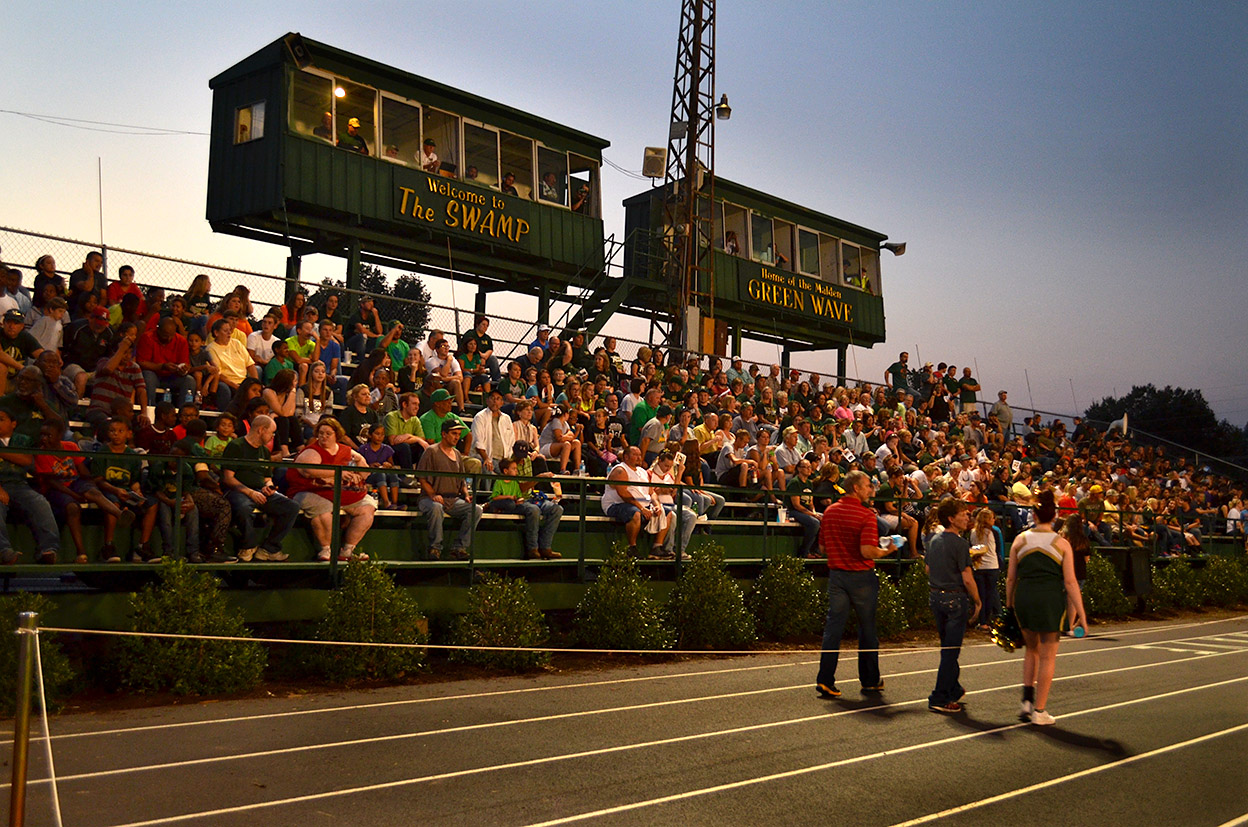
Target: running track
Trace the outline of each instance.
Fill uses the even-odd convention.
[[[223,702],[54,718],[51,727],[65,825],[474,825],[777,824],[1210,825],[1248,824],[1248,616],[1212,621],[1133,625],[1063,642],[1049,710],[1060,719],[1055,727],[1038,728],[1018,723],[1020,657],[984,643],[965,647],[961,656],[968,714],[945,718],[925,708],[939,656],[930,651],[887,653],[882,661],[887,687],[882,699],[862,697],[853,678],[854,654],[842,658],[839,701],[818,700],[813,690],[814,660],[811,655],[769,655],[625,668],[592,674],[505,678],[284,699]],[[28,825],[54,824],[42,742],[32,741]]]

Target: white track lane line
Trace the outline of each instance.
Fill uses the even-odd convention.
[[[1067,782],[1126,765],[1248,729],[1248,722],[1222,730],[1086,769],[1058,777],[976,801],[892,825],[892,827],[913,827],[1010,799]]]
[[[780,692],[811,689],[811,683],[804,683],[714,695],[675,699],[516,719],[480,723],[415,732],[281,748],[249,753],[240,753],[184,760],[153,765],[145,765],[69,775],[58,776],[58,781],[63,782],[131,773],[161,770],[238,760],[247,760],[293,754],[308,751],[356,746],[536,723],[549,723],[554,721],[622,712],[626,712]],[[963,670],[1021,663],[1021,656],[1005,660],[962,665]],[[936,668],[889,674],[889,679],[936,673]],[[1184,654],[1206,656],[1220,654],[1215,652],[1193,652],[1189,650],[1174,650]],[[29,784],[46,783],[48,778],[30,779]],[[9,782],[2,782],[0,790],[10,788]],[[848,679],[843,683],[850,685],[857,683],[856,679]],[[1123,669],[1142,668],[1138,665]],[[1066,676],[1072,679],[1080,675]],[[1127,647],[1135,650],[1142,647]]]
[[[1242,825],[1248,825],[1248,814],[1246,814],[1225,822],[1217,827],[1242,827]]]
[[[233,717],[57,734],[52,737],[52,741],[211,725],[239,723],[338,712],[346,712],[448,701],[473,699],[674,679],[815,665],[817,660],[777,663],[758,666],[738,667],[681,673],[563,684],[486,692],[399,700]],[[1117,637],[1158,632],[1168,632],[1245,619],[1241,617],[1152,627],[1108,634]],[[1101,648],[1084,648],[1059,652],[1059,657],[1065,657],[1135,648],[1134,644]],[[920,650],[895,649],[880,655],[896,656],[908,654],[922,654]],[[964,651],[979,648],[997,648],[991,642],[962,647]],[[1101,634],[1083,638],[1083,643],[1096,643],[1102,639]],[[841,653],[847,657],[857,650],[844,648]],[[0,740],[0,745],[12,744],[11,731],[7,740]],[[963,669],[987,664],[964,664]],[[1067,646],[1079,645],[1077,641],[1067,640]],[[995,661],[992,665],[1014,661]],[[1175,640],[1200,640],[1196,637]],[[766,651],[760,651],[758,656],[767,656]]]
[[[924,697],[912,700],[808,716],[800,718],[641,742],[460,770],[425,776],[219,809],[185,814],[123,825],[117,827],[141,827],[257,810],[276,806],[345,796],[365,792],[397,788],[512,769],[529,767],[673,744],[824,720],[873,711],[927,703]],[[1209,655],[1059,677],[1055,681],[1072,680],[1226,656],[1238,653],[1219,653]],[[1244,677],[1109,705],[1084,712],[1066,713],[1063,717],[1072,717],[1092,711],[1113,708],[1241,681],[1248,679]],[[853,763],[870,758],[958,740],[966,736],[953,738],[850,759],[837,763]],[[968,696],[1019,688],[1017,681],[999,686],[971,691]],[[1016,724],[985,732],[972,733],[971,737],[1030,725]]]
[[[687,799],[813,773],[872,760],[995,734],[1030,726],[1030,723],[1021,722],[984,731],[974,732],[942,739],[840,760],[803,768],[685,792],[528,825],[528,827],[550,827]],[[1216,687],[1248,681],[1248,676],[1169,692],[1063,714],[1064,719],[1100,712]]]

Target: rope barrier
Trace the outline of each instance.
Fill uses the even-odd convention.
[[[947,647],[935,646],[824,650],[820,648],[778,649],[693,650],[689,649],[615,649],[576,647],[526,647],[425,643],[421,644],[354,641],[308,640],[216,635],[192,635],[188,634],[88,629],[46,626],[40,628],[40,632],[125,637],[147,637],[159,639],[278,644],[305,644],[322,646],[512,652],[586,654],[677,655],[815,655],[827,652],[874,652],[885,656],[937,652],[947,649],[959,649],[997,646],[992,642]],[[1092,641],[1110,637],[1107,635],[1089,635],[1077,640]],[[1115,637],[1148,632],[1151,628],[1118,633]],[[1219,619],[1208,623],[1225,622]]]
[[[46,698],[44,677],[42,668],[38,629],[35,629],[34,646],[37,685],[39,694],[40,714],[51,793],[51,800],[55,826],[59,827],[63,826],[57,778],[53,756]]]

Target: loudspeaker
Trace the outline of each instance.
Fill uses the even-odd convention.
[[[664,178],[666,173],[667,147],[645,147],[644,152],[642,170],[643,175],[650,178]]]
[[[290,33],[283,38],[284,43],[298,67],[304,69],[311,67],[313,63],[311,55],[303,41],[301,35],[297,33]]]

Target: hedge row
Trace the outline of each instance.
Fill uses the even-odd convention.
[[[802,560],[787,556],[774,557],[746,592],[725,570],[722,548],[709,544],[696,549],[666,603],[656,601],[636,562],[617,547],[575,610],[573,642],[584,647],[610,650],[745,649],[760,638],[782,641],[818,635],[823,626],[827,598]],[[228,607],[216,578],[177,561],[162,567],[159,581],[131,597],[132,628],[137,632],[232,638],[228,640],[173,640],[149,637],[124,638],[112,650],[108,670],[117,686],[131,691],[168,691],[181,694],[239,693],[258,685],[265,673],[269,652],[251,637],[239,614]],[[396,679],[427,669],[428,623],[411,597],[397,588],[382,564],[357,562],[347,566],[342,587],[330,596],[326,613],[312,637],[324,642],[394,644],[402,646],[304,646],[294,662],[302,673],[335,682],[357,679]],[[469,610],[453,621],[446,640],[467,649],[452,650],[452,659],[489,667],[517,670],[546,665],[549,651],[500,651],[492,647],[547,648],[551,634],[525,580],[486,575],[468,591]],[[1205,606],[1229,607],[1248,602],[1248,560],[1213,557],[1198,571],[1180,559],[1153,571],[1154,589],[1144,602],[1150,610],[1195,609]],[[932,628],[927,577],[921,564],[914,564],[897,584],[881,572],[877,620],[880,636],[887,640],[908,630]],[[1083,595],[1090,617],[1124,617],[1132,608],[1110,563],[1098,554],[1090,559]],[[54,708],[76,680],[67,657],[46,635],[40,639],[49,706]],[[0,709],[11,710],[15,687],[16,635],[0,635]],[[12,628],[20,611],[47,612],[52,606],[42,595],[21,593],[0,598],[0,621]]]

